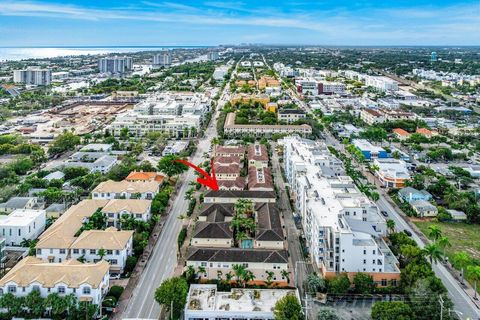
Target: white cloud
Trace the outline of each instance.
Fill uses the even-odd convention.
[[[276,9],[266,8],[248,8],[241,2],[227,4],[214,1],[204,3],[207,7],[195,7],[172,2],[159,2],[147,0],[131,8],[119,8],[101,9],[48,3],[7,0],[0,2],[0,16],[32,16],[63,19],[104,20],[129,20],[182,23],[186,26],[237,26],[293,29],[299,32],[311,32],[312,39],[341,42],[350,42],[354,39],[359,45],[363,41],[405,44],[423,41],[428,42],[447,39],[455,43],[455,39],[465,38],[474,43],[480,41],[480,17],[477,6],[461,5],[440,8],[436,7],[395,9],[362,9],[352,12],[342,8],[333,8],[329,10],[319,10],[312,6],[309,12],[299,10],[280,12]]]

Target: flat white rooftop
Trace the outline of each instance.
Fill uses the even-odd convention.
[[[45,210],[21,209],[15,210],[7,216],[0,216],[0,226],[6,227],[10,226],[11,227],[16,227],[27,226],[33,222],[36,218],[42,215],[45,216],[46,213]]]
[[[189,294],[187,298],[186,310],[191,311],[210,311],[233,312],[272,312],[277,301],[290,293],[298,297],[297,290],[291,289],[247,289],[235,288],[228,292],[218,292],[215,285],[192,284],[190,287]]]

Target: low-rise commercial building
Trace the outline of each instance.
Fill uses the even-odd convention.
[[[376,175],[384,186],[390,188],[403,188],[408,180],[410,180],[410,175],[407,168],[405,161],[391,158],[389,159],[381,159],[379,158],[374,160],[373,165],[377,167],[377,169],[375,173]]]
[[[185,307],[185,320],[196,320],[201,319],[205,320],[228,319],[245,319],[270,320],[275,317],[273,311],[278,300],[283,298],[288,295],[294,295],[300,300],[297,290],[288,289],[233,289],[229,292],[219,292],[216,285],[202,284],[194,284],[190,286]]]
[[[352,143],[356,148],[360,150],[367,161],[370,161],[374,159],[380,158],[388,158],[389,156],[386,150],[380,147],[372,145],[368,140],[362,139],[355,139]]]

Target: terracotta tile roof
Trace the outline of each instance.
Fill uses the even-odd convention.
[[[403,129],[401,128],[396,128],[392,130],[393,132],[394,133],[400,136],[408,136],[411,134],[409,133]]]
[[[270,168],[257,168],[253,166],[250,166],[248,172],[248,189],[251,190],[259,188],[273,190],[273,181]]]
[[[259,144],[252,144],[248,146],[248,160],[263,161],[268,161],[269,157],[268,155],[268,151],[265,145]]]
[[[89,230],[83,231],[80,235],[71,246],[71,248],[80,249],[99,249],[101,248],[109,250],[120,250],[124,249],[127,245],[129,241],[133,236],[134,231],[118,231],[115,227],[111,227],[104,230]]]
[[[416,134],[417,133],[425,135],[432,135],[432,131],[429,130],[425,128],[419,128],[416,130]]]
[[[151,205],[152,200],[134,199],[112,199],[102,208],[102,212],[107,213],[118,213],[124,210],[134,214],[141,214],[148,213]]]
[[[147,182],[139,181],[125,181],[127,180],[117,181],[109,180],[101,183],[93,190],[93,192],[102,193],[123,193],[121,192],[134,193],[157,192],[159,188],[160,183],[156,181],[145,181]]]
[[[225,165],[232,164],[237,164],[239,165],[241,161],[240,162],[240,157],[236,155],[231,155],[233,156],[219,156],[215,157],[214,162],[214,164],[221,164]]]
[[[62,263],[49,263],[35,257],[27,256],[16,264],[0,281],[0,287],[10,282],[14,282],[21,287],[26,287],[35,282],[39,283],[45,287],[51,288],[60,283],[64,283],[71,288],[76,288],[85,283],[89,283],[93,288],[98,288],[101,284],[105,275],[109,272],[110,265],[105,259],[94,264],[90,263],[86,264],[74,260],[70,260]]]
[[[164,176],[161,175],[155,172],[134,171],[129,174],[125,180],[130,181],[147,180],[151,180],[159,182],[161,182],[164,180]]]
[[[219,180],[217,181],[220,189],[223,190],[229,190],[235,188],[235,189],[244,190],[246,186],[246,178],[244,177],[239,177],[234,180]]]
[[[230,173],[231,174],[236,174],[234,173],[240,174],[240,168],[238,164],[220,165],[216,164],[218,165],[214,165],[214,170],[216,175],[219,174],[226,174]]]

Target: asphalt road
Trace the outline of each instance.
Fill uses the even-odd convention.
[[[157,287],[165,280],[173,276],[175,267],[177,266],[177,238],[183,222],[178,217],[186,213],[188,205],[188,201],[184,200],[185,193],[189,188],[189,183],[196,178],[193,170],[189,168],[189,171],[183,174],[180,178],[182,182],[168,218],[165,224],[150,258],[142,274],[125,311],[122,316],[123,319],[159,319],[161,311],[161,307],[154,299],[154,293]],[[228,84],[219,100],[219,106],[216,113],[212,118],[211,122],[205,133],[204,138],[200,139],[195,153],[191,160],[195,165],[203,161],[203,154],[209,150],[212,138],[216,137],[216,119],[218,114],[218,110],[224,105],[227,100],[228,92]]]

